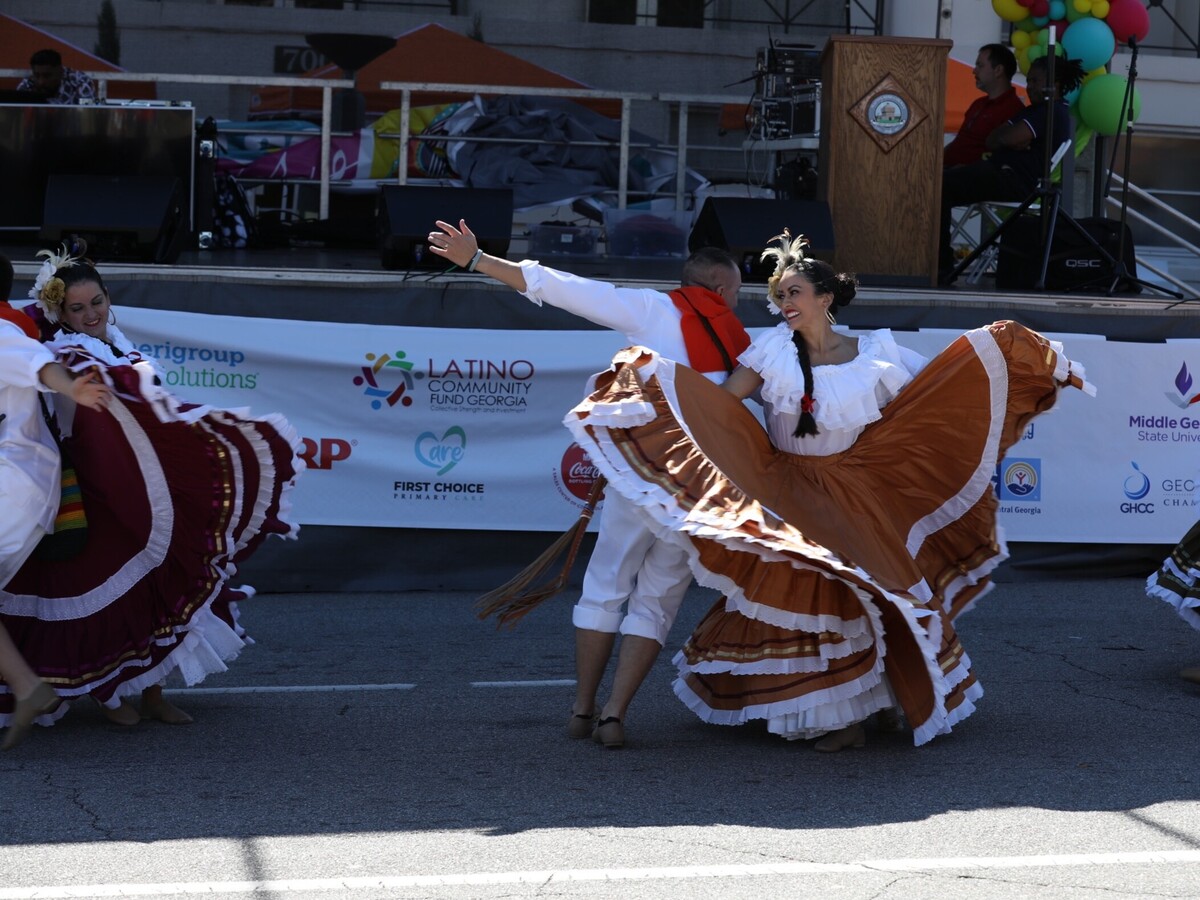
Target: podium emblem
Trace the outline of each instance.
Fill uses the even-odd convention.
[[[892,135],[904,129],[908,122],[909,116],[908,107],[903,98],[893,93],[882,93],[871,99],[867,108],[867,121],[871,128],[882,135]]]
[[[892,75],[888,74],[862,97],[849,111],[851,116],[886,153],[916,129],[918,125],[928,117],[927,113]]]

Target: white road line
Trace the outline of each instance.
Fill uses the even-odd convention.
[[[59,898],[154,897],[201,894],[274,893],[308,893],[324,891],[368,890],[467,885],[534,884],[600,881],[637,881],[675,879],[842,874],[876,874],[881,872],[1082,867],[1109,865],[1200,864],[1200,849],[1138,852],[998,857],[951,857],[866,860],[848,863],[797,862],[773,864],[530,871],[256,881],[224,881],[145,884],[119,884],[37,887],[0,889],[0,900],[55,900]]]
[[[395,683],[393,684],[351,684],[317,685],[248,686],[215,688],[189,688],[167,689],[164,693],[176,695],[276,693],[341,692],[408,690],[414,689],[417,685],[413,683]]]
[[[307,693],[373,691],[411,690],[417,687],[416,683],[394,683],[390,684],[342,684],[320,685],[245,686],[217,688],[185,688],[167,689],[164,693],[176,695],[211,695],[267,693]],[[575,684],[575,679],[553,679],[536,681],[492,681],[470,682],[471,686],[484,688],[499,687],[521,687],[570,686]]]

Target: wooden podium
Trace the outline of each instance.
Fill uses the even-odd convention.
[[[945,90],[949,40],[837,35],[830,37],[822,57],[821,142],[819,156],[819,198],[829,204],[835,235],[834,265],[841,271],[857,273],[865,282],[919,285],[937,285]]]

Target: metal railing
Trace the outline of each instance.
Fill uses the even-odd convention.
[[[1115,172],[1110,175],[1119,191],[1127,190],[1129,194],[1195,233],[1200,235],[1200,224],[1146,190],[1126,181]],[[1125,203],[1126,215],[1144,226],[1168,239],[1170,243],[1176,245],[1200,261],[1200,247],[1183,238],[1180,234]],[[1192,286],[1162,271],[1138,255],[1137,263],[1186,293],[1195,291]],[[1122,197],[1115,192],[1105,196],[1105,202],[1120,211],[1122,204]]]

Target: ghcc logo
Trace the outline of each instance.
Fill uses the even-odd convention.
[[[417,437],[414,447],[414,452],[418,461],[424,465],[437,470],[437,475],[444,475],[464,458],[467,441],[465,430],[459,426],[452,426],[439,438],[432,432],[425,432]]]
[[[1120,511],[1126,514],[1153,514],[1155,510],[1154,502],[1143,502],[1150,492],[1150,479],[1140,468],[1137,463],[1130,461],[1135,473],[1126,477],[1123,483],[1123,492],[1128,501],[1121,504]]]

